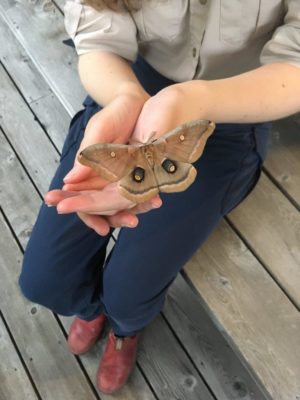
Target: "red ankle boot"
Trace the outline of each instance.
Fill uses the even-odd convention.
[[[106,315],[102,314],[95,319],[91,321],[87,321],[80,319],[77,316],[74,320],[70,328],[68,339],[68,346],[71,352],[77,355],[85,353],[90,350],[100,337],[104,327],[106,319]]]
[[[110,332],[106,348],[99,366],[97,374],[97,384],[100,391],[107,394],[111,394],[120,389],[126,382],[135,364],[136,356],[137,352],[138,336],[119,338],[114,335],[113,332]]]

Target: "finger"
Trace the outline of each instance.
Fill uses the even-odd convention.
[[[138,219],[136,214],[141,214],[160,207],[162,205],[162,201],[159,196],[155,196],[154,198],[147,202],[138,205],[130,209],[130,211],[121,211],[111,216],[107,216],[107,220],[111,226],[116,227],[126,227],[133,228],[138,225]]]
[[[76,196],[71,196],[67,198],[62,200],[57,206],[57,211],[62,214],[74,212],[84,212],[89,214],[110,215],[116,213],[116,210],[123,210],[134,207],[136,203],[133,203],[122,196],[115,190],[105,191],[105,189],[102,191],[94,191],[89,193],[85,192],[76,192],[79,194]]]
[[[89,227],[95,231],[95,232],[101,236],[106,236],[110,231],[110,225],[107,220],[103,217],[81,213],[78,213],[78,217]]]
[[[47,205],[56,205],[61,201],[65,199],[70,197],[74,197],[78,195],[78,192],[69,192],[57,189],[47,192],[44,196],[44,200]]]
[[[85,148],[93,144],[106,142],[111,143],[127,143],[129,132],[122,136],[119,131],[122,127],[120,123],[116,125],[115,119],[118,114],[119,101],[117,99],[113,102],[94,115],[89,121],[86,127],[84,135],[74,161],[74,166],[72,169],[64,178],[64,183],[76,183],[87,178],[91,172],[90,168],[82,165],[78,160],[79,153]]]
[[[130,209],[130,212],[137,214],[145,213],[151,210],[159,208],[162,206],[162,201],[158,194],[154,197],[146,202],[138,204],[134,207]]]
[[[106,218],[111,227],[117,228],[120,227],[124,227],[133,228],[137,226],[138,224],[138,218],[133,214],[127,211],[121,211],[116,214],[111,216],[107,216]]]
[[[65,184],[61,190],[72,191],[95,190],[100,190],[104,188],[109,182],[99,176],[94,176],[82,181],[77,183],[73,183]]]
[[[78,163],[77,158],[77,154],[76,156],[75,162],[74,166],[63,179],[64,183],[74,183],[82,181],[89,178],[90,176],[93,172],[91,168],[86,166],[84,166]]]

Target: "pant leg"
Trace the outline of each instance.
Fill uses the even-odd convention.
[[[122,229],[112,254],[104,270],[102,301],[116,333],[127,336],[133,335],[147,325],[159,312],[163,305],[167,289],[186,262],[205,240],[224,215],[240,203],[245,196],[253,189],[259,177],[263,151],[267,144],[268,130],[265,126],[258,127],[230,125],[220,125],[209,139],[203,154],[196,164],[198,174],[195,182],[186,192],[162,195],[164,205],[159,209],[140,216],[140,223],[136,229]],[[260,143],[256,140],[260,137]]]
[[[19,280],[20,287],[25,297],[48,308],[61,315],[77,315],[84,319],[92,319],[101,313],[103,307],[101,302],[100,293],[102,289],[102,267],[105,256],[105,250],[109,237],[102,238],[80,221],[76,214],[64,215],[58,215],[55,208],[49,208],[43,204],[39,213],[25,252],[22,270]],[[67,138],[63,148],[61,162],[49,189],[62,188],[62,179],[73,166],[75,156],[83,136],[84,130],[89,120],[94,113],[101,109],[89,96],[84,101],[85,108],[77,113],[72,120]],[[173,82],[157,73],[151,66],[139,58],[133,69],[141,83],[152,95]]]
[[[48,207],[43,203],[25,252],[22,270],[19,281],[22,292],[31,301],[41,304],[62,315],[79,315],[86,319],[92,319],[102,311],[102,304],[99,296],[102,283],[102,267],[105,256],[105,251],[109,236],[101,237],[83,223],[76,214],[58,215],[55,207]],[[73,165],[75,156],[81,141],[85,127],[89,119],[100,108],[94,103],[90,103],[72,119],[70,129],[62,153],[61,161],[49,189],[61,188],[63,184],[63,178]]]

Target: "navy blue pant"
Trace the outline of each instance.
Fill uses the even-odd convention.
[[[104,265],[105,251],[109,238],[99,236],[92,230],[83,224],[76,214],[58,215],[55,209],[42,205],[28,245],[25,254],[20,283],[23,294],[32,301],[41,304],[62,315],[77,315],[86,320],[91,320],[102,312],[106,313],[116,334],[121,335],[133,335],[147,325],[160,311],[164,302],[166,291],[180,270],[200,245],[204,242],[223,216],[240,203],[256,184],[266,151],[269,129],[269,124],[219,124],[208,141],[203,155],[195,164],[198,171],[196,182],[185,192],[173,194],[162,194],[163,207],[139,216],[139,226],[133,229],[123,228],[112,253]],[[85,127],[90,117],[100,109],[88,96],[84,103],[84,108],[73,118],[63,150],[60,164],[51,184],[51,189],[62,187],[62,179],[72,167],[75,155],[81,141]],[[173,82],[160,75],[140,59],[135,65],[134,69],[140,81],[151,95]]]

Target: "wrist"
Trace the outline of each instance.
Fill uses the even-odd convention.
[[[146,101],[150,98],[150,96],[143,88],[138,82],[126,81],[119,85],[115,92],[114,97],[119,97],[119,96],[128,98],[128,100],[129,100],[136,104],[141,104],[142,107]]]
[[[189,110],[189,120],[194,120],[198,119],[211,120],[211,112],[213,101],[211,93],[208,86],[204,80],[193,80],[173,85],[174,90],[178,91],[178,95],[182,98]]]

